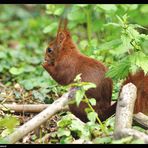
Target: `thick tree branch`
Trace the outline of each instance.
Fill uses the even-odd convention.
[[[122,89],[119,99],[117,103],[117,107],[115,119],[115,124],[114,137],[115,139],[119,139],[128,136],[134,136],[132,137],[136,139],[140,139],[142,140],[146,143],[148,143],[148,136],[145,134],[139,131],[132,129],[131,130],[132,124],[133,114],[134,106],[136,98],[137,90],[136,86],[131,83],[127,83]]]
[[[136,114],[135,114],[133,118],[134,122],[134,124],[138,125],[147,130],[148,128],[148,116],[140,112]]]
[[[120,130],[120,133],[118,130],[118,139],[129,136],[133,136],[133,138],[143,140],[145,144],[148,144],[148,135],[146,135],[146,134],[141,132],[134,129],[126,128],[124,128]]]
[[[136,86],[131,83],[129,83],[124,86],[123,87],[119,98],[117,104],[116,114],[115,119],[115,132],[124,128],[131,128],[132,126],[132,119],[133,115],[134,105],[136,98],[137,90]]]

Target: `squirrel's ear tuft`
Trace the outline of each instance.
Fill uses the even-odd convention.
[[[59,44],[63,44],[64,40],[65,42],[66,36],[64,32],[59,32],[57,38],[57,40]]]

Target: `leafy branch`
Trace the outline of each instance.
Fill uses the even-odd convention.
[[[95,122],[97,120],[101,127],[102,131],[106,134],[107,134],[107,132],[104,125],[102,123],[97,114],[93,108],[92,105],[96,105],[96,100],[94,98],[88,99],[85,93],[88,89],[93,88],[97,87],[96,86],[95,84],[88,82],[81,82],[81,74],[77,75],[74,81],[76,82],[70,85],[72,87],[78,87],[79,89],[76,93],[76,104],[78,107],[81,101],[86,103],[87,104],[89,108],[85,109],[88,110],[86,109],[90,110],[89,109],[91,110],[88,112],[86,111],[88,119],[93,122]]]

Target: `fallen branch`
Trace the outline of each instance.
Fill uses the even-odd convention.
[[[61,110],[64,106],[68,104],[69,98],[73,98],[71,97],[75,94],[76,90],[77,89],[72,89],[67,93],[66,93],[61,97],[57,100],[44,110],[33,118],[17,129],[11,134],[7,136],[4,140],[5,141],[6,141],[11,144],[13,144],[17,142],[18,140],[22,139],[25,135],[33,130],[42,124],[46,121],[53,115],[57,112]]]
[[[21,112],[34,113],[38,113],[42,111],[51,105],[52,104],[23,104],[25,105],[19,104],[3,104],[1,105],[0,103],[0,109],[3,109],[4,108],[12,110],[16,112]],[[64,106],[62,110],[68,110],[68,106]]]
[[[148,116],[140,112],[136,114],[135,114],[133,118],[134,122],[134,124],[138,125],[147,130],[148,128]]]
[[[132,126],[132,121],[133,115],[134,105],[136,98],[137,90],[136,86],[131,83],[129,83],[124,86],[123,87],[119,98],[117,104],[116,112],[115,117],[115,132],[124,128],[131,128]]]
[[[119,98],[117,104],[116,114],[115,119],[115,123],[114,138],[117,139],[118,139],[129,136],[134,136],[132,137],[136,139],[140,139],[142,140],[146,143],[148,143],[148,136],[145,134],[139,131],[132,129],[131,130],[132,124],[133,114],[134,106],[136,98],[137,90],[136,86],[131,83],[128,83],[123,87]]]
[[[122,129],[121,129],[119,133],[118,131],[118,139],[129,136],[133,136],[133,138],[143,140],[145,144],[148,144],[148,135],[146,135],[146,134],[141,132],[134,129],[126,128]]]
[[[38,113],[42,111],[46,108],[50,106],[52,104],[0,104],[0,110],[4,108],[12,110],[16,112],[23,113],[21,112],[34,113]],[[68,104],[67,106],[63,107],[62,111],[63,110],[65,111],[69,110]],[[116,101],[112,101],[111,104],[114,104],[115,102]]]

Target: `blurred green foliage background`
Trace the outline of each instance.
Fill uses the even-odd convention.
[[[43,101],[47,93],[51,92],[51,91],[58,94],[65,90],[63,87],[58,85],[55,81],[51,79],[46,71],[42,68],[41,64],[44,58],[44,53],[48,43],[55,37],[60,17],[64,9],[64,5],[58,4],[47,4],[49,5],[41,4],[32,4],[28,5],[26,4],[22,4],[12,5],[6,4],[4,5],[0,5],[0,81],[7,86],[12,86],[17,83],[21,85],[27,90],[38,90],[38,98]],[[121,17],[127,13],[129,23],[136,24],[140,25],[146,28],[148,27],[148,4],[115,4],[73,4],[71,11],[67,15],[69,22],[68,27],[72,35],[73,40],[77,45],[81,52],[93,58],[95,58],[104,62],[110,67],[111,64],[123,58],[120,54],[122,52],[123,46],[121,46],[121,41],[120,37],[121,33],[121,28],[117,26],[119,22],[117,16]],[[143,42],[142,46],[146,53],[148,53],[148,40]],[[147,34],[148,30],[139,28],[138,31],[143,34]],[[116,83],[115,89],[119,87]]]

